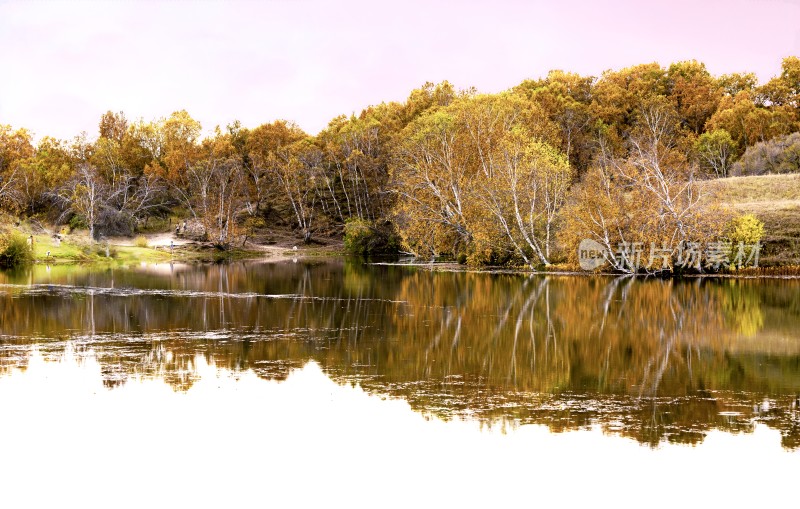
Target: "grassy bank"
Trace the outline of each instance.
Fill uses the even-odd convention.
[[[717,193],[721,201],[739,213],[751,213],[764,222],[765,229],[764,244],[761,260],[761,265],[770,266],[800,265],[800,174],[787,174],[728,178],[709,181],[702,183],[707,190]]]
[[[65,263],[104,263],[122,265],[142,263],[153,263],[171,261],[217,261],[223,259],[242,259],[258,257],[263,253],[251,250],[238,249],[222,252],[210,247],[192,244],[176,246],[173,251],[163,246],[141,246],[99,242],[92,243],[82,235],[69,235],[59,242],[47,234],[33,235],[34,241],[33,246],[34,260],[38,263],[60,264]]]
[[[61,264],[90,264],[127,265],[175,261],[182,262],[216,262],[226,260],[238,260],[271,258],[276,259],[304,257],[324,257],[341,256],[345,254],[342,241],[336,238],[320,236],[308,244],[300,243],[292,231],[272,230],[250,237],[245,246],[240,243],[226,250],[220,250],[210,243],[172,234],[172,229],[142,232],[133,237],[110,237],[101,241],[91,241],[86,230],[70,230],[66,227],[59,227],[34,219],[22,219],[0,214],[0,236],[19,239],[24,247],[33,241],[32,257],[34,263]],[[60,242],[51,232],[60,231]]]
[[[34,258],[37,262],[56,263],[114,263],[125,264],[143,262],[152,262],[169,261],[173,256],[167,251],[146,247],[110,245],[103,243],[91,243],[86,239],[75,236],[69,236],[58,243],[50,235],[34,235]],[[180,256],[180,252],[174,254]]]

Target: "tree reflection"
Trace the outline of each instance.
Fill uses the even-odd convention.
[[[444,418],[468,417],[505,426],[538,422],[558,431],[594,426],[655,446],[664,440],[697,444],[711,428],[748,433],[760,421],[782,431],[784,447],[797,448],[800,433],[797,398],[800,388],[800,309],[797,299],[799,281],[694,280],[537,276],[440,272],[333,261],[213,265],[97,271],[75,268],[0,277],[0,369],[24,367],[32,344],[46,355],[58,356],[67,343],[78,352],[92,352],[101,363],[106,384],[112,388],[131,376],[162,379],[184,391],[198,378],[193,361],[198,354],[214,365],[238,371],[251,369],[265,378],[280,379],[310,360],[318,361],[331,377],[343,383],[356,382],[369,391],[404,398],[418,411]]]

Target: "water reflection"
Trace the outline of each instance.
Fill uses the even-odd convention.
[[[296,262],[190,266],[164,265],[125,270],[54,266],[20,274],[0,274],[0,370],[25,367],[34,346],[44,358],[59,359],[68,347],[78,355],[95,355],[107,386],[119,386],[132,378],[161,379],[184,392],[199,380],[196,357],[233,372],[251,371],[263,378],[280,380],[312,360],[338,382],[356,382],[368,392],[402,398],[418,411],[446,419],[471,418],[490,426],[539,423],[557,432],[599,426],[607,433],[627,436],[654,446],[663,442],[700,443],[713,429],[750,433],[760,422],[780,431],[784,448],[800,447],[800,298],[800,280],[639,280],[628,278],[533,277],[503,274],[436,273],[404,267],[367,266],[341,261]]]
[[[199,377],[188,390],[175,392],[161,381],[132,375],[126,384],[109,391],[101,384],[100,363],[92,354],[83,356],[67,347],[58,361],[48,361],[33,349],[28,368],[0,378],[0,399],[5,418],[0,420],[0,435],[6,437],[0,471],[4,507],[200,507],[231,507],[260,504],[279,507],[388,507],[511,506],[526,502],[544,506],[606,507],[679,506],[690,500],[697,507],[783,505],[791,499],[799,455],[780,450],[776,431],[759,424],[748,436],[710,431],[704,443],[694,448],[665,444],[655,450],[639,446],[633,440],[603,435],[598,428],[553,435],[541,426],[526,426],[504,434],[499,427],[481,431],[474,421],[426,419],[402,400],[375,397],[360,388],[332,382],[313,361],[290,373],[285,382],[267,381],[248,371],[234,371],[207,363],[203,355],[193,358],[192,369]],[[680,489],[658,489],[654,483],[677,477]]]

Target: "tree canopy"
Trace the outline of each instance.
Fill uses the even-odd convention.
[[[752,73],[713,76],[700,61],[677,62],[665,67],[652,62],[587,77],[558,69],[497,94],[481,94],[473,89],[459,90],[448,82],[428,83],[410,93],[406,101],[372,105],[356,115],[336,117],[314,137],[286,119],[248,128],[235,121],[204,136],[201,124],[183,109],[153,121],[129,120],[123,112],[108,111],[100,117],[96,136],[59,140],[43,136],[35,145],[30,131],[0,124],[0,209],[8,214],[83,224],[92,232],[131,234],[155,217],[182,216],[197,225],[196,235],[225,249],[257,229],[283,228],[305,241],[345,235],[345,224],[353,222],[350,231],[399,240],[400,249],[424,257],[450,256],[479,264],[547,265],[572,260],[579,238],[592,238],[611,249],[618,243],[668,244],[718,238],[724,233],[712,197],[703,196],[697,181],[731,175],[798,171],[796,141],[800,127],[800,58],[787,56],[778,75],[761,85]]]

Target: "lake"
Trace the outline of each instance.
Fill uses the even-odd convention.
[[[796,497],[795,481],[800,468],[800,279],[651,279],[444,272],[399,265],[369,265],[347,260],[302,260],[211,265],[145,265],[123,269],[74,266],[36,266],[28,271],[0,274],[0,493],[5,507],[136,507],[264,505],[269,506],[400,507],[499,504],[642,507],[791,503]]]

